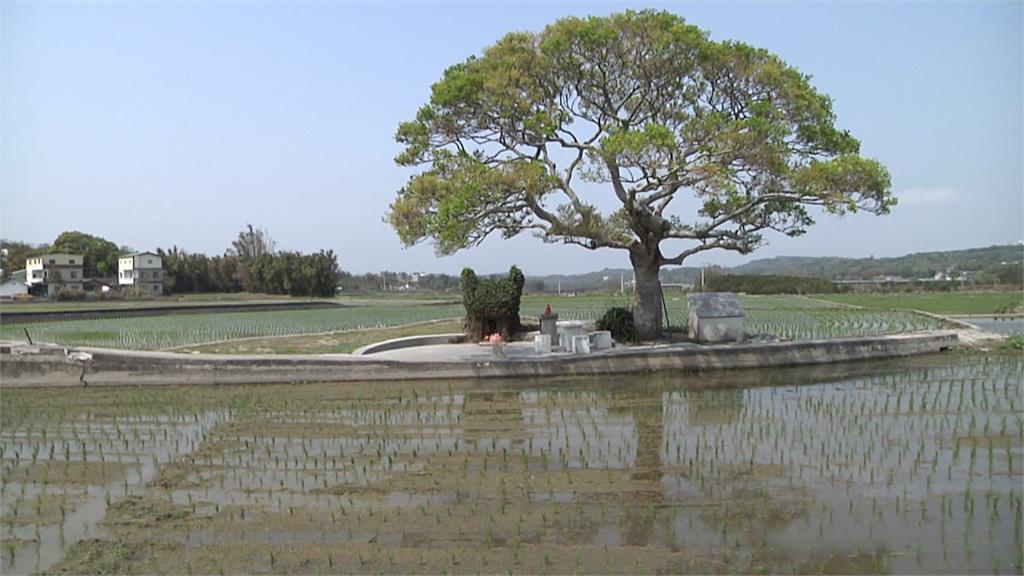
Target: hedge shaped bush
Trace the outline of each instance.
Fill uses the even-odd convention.
[[[471,268],[465,268],[461,274],[461,283],[463,302],[467,312],[467,321],[471,326],[476,320],[507,318],[509,322],[507,328],[510,333],[519,329],[519,309],[525,277],[517,267],[513,266],[506,278],[480,279]]]

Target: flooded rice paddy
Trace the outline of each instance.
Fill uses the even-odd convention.
[[[443,573],[677,573],[681,572],[804,573],[1020,573],[1022,565],[1022,383],[1024,360],[1019,355],[952,355],[801,369],[563,380],[386,384],[3,391],[0,432],[2,573],[13,573]]]
[[[1024,316],[994,316],[990,317],[968,316],[963,317],[954,317],[954,319],[966,322],[987,331],[1006,336],[1020,335],[1024,335]]]

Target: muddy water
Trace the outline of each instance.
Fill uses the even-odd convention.
[[[1020,573],[1022,564],[1022,384],[1024,361],[1018,356],[943,355],[930,358],[786,370],[553,381],[282,386],[62,392],[57,400],[51,391],[3,391],[2,464],[3,572],[294,573],[379,572],[579,572]]]

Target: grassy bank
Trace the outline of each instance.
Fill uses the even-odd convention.
[[[994,314],[1004,310],[1008,307],[1024,307],[1024,292],[959,292],[957,293],[907,293],[885,294],[840,294],[819,296],[819,298],[839,303],[861,306],[866,308],[886,310],[899,309],[914,309],[939,314],[951,315],[960,314]]]

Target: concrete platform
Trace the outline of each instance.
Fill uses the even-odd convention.
[[[423,362],[453,361],[460,362],[488,362],[493,361],[538,360],[550,358],[569,358],[577,355],[556,350],[546,354],[535,353],[533,342],[514,342],[505,344],[503,358],[496,356],[490,345],[472,344],[450,344],[432,345],[413,347],[391,350],[372,354],[373,358],[384,360]]]
[[[475,344],[445,344],[392,350],[366,356],[346,355],[227,355],[144,352],[78,347],[66,353],[63,347],[51,345],[28,346],[22,343],[0,343],[0,387],[45,386],[236,384],[402,380],[548,377],[808,365],[914,355],[944,351],[958,345],[957,333],[949,331],[933,331],[899,335],[796,342],[736,344],[709,346],[690,344],[620,347],[588,354],[536,354],[531,343],[513,343],[506,345],[504,358],[495,356],[490,346]]]

